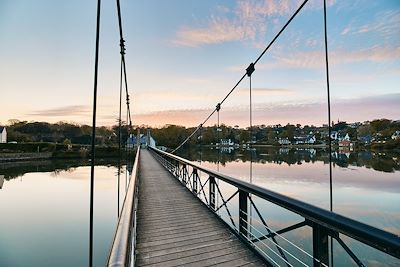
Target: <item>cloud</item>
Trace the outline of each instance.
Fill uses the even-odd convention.
[[[252,94],[256,96],[267,95],[280,95],[280,96],[289,94],[293,94],[294,92],[293,90],[284,88],[252,88]],[[247,88],[242,88],[238,91],[241,95],[245,94],[248,95],[249,93],[249,89]]]
[[[56,117],[77,116],[89,116],[91,111],[90,112],[90,107],[85,105],[70,105],[72,106],[68,106],[57,108],[48,109],[42,110],[37,110],[25,115],[31,116],[50,117]]]
[[[377,33],[384,40],[382,41],[388,42],[394,38],[394,41],[399,41],[400,23],[400,10],[391,10],[387,11],[378,12],[370,21],[372,22],[365,24],[361,24],[357,21],[353,21],[342,30],[341,34],[344,35],[351,34],[349,35],[354,35],[370,33]],[[375,38],[381,42],[380,38]]]
[[[356,51],[343,49],[331,51],[329,53],[329,64],[331,65],[350,64],[364,62],[383,63],[396,61],[400,59],[400,47],[384,46],[374,46],[368,48],[356,50]],[[316,70],[325,68],[325,55],[323,50],[317,50],[313,51],[298,51],[292,52],[286,51],[285,53],[279,52],[275,52],[268,63],[261,63],[256,66],[256,69],[264,70],[269,69],[314,69]],[[235,72],[244,72],[247,66],[243,65],[238,66],[231,66],[227,68],[228,71]]]
[[[175,45],[196,47],[205,45],[216,44],[235,41],[250,41],[263,40],[267,31],[267,27],[269,20],[272,27],[277,25],[277,18],[291,14],[300,6],[303,1],[299,0],[275,0],[253,1],[242,0],[237,2],[233,11],[218,5],[216,16],[212,15],[202,26],[192,27],[185,26],[179,29],[173,42]],[[306,3],[305,9],[318,9],[322,8],[322,4],[315,2]],[[332,5],[335,1],[330,0],[327,5]]]
[[[298,100],[297,103],[289,102],[284,102],[273,104],[266,103],[254,105],[253,116],[254,124],[264,124],[268,125],[277,124],[295,123],[321,125],[327,122],[326,107],[326,102],[311,102]],[[400,111],[397,104],[400,103],[400,94],[388,94],[352,99],[338,100],[332,99],[332,118],[348,121],[361,121],[370,120],[378,118],[386,118],[395,120],[400,118]],[[212,109],[186,109],[182,110],[173,110],[154,112],[134,115],[136,120],[135,124],[144,124],[156,126],[161,126],[167,124],[175,124],[189,126],[197,126],[207,116],[211,113]],[[221,122],[230,125],[238,125],[244,127],[248,126],[248,106],[235,106],[233,107],[223,107],[220,112]],[[212,126],[216,121],[216,117],[210,119],[208,123]]]

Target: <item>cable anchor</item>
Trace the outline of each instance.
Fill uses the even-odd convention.
[[[255,71],[255,67],[254,63],[250,63],[250,65],[246,68],[246,72],[247,76],[251,77],[252,73]]]

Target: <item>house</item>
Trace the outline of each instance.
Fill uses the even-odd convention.
[[[395,131],[391,137],[391,139],[395,140],[400,139],[400,130],[397,130],[396,133]]]
[[[221,139],[220,141],[220,145],[223,146],[233,146],[236,144],[230,139]]]
[[[343,141],[343,140],[350,141],[350,137],[347,132],[345,135],[343,132],[333,131],[332,131],[330,136],[332,140]]]
[[[287,138],[279,138],[278,143],[281,145],[287,145],[291,144],[290,140]]]
[[[295,144],[314,144],[316,141],[315,135],[309,135],[305,136],[296,136],[294,137],[295,141]]]
[[[147,135],[143,134],[140,134],[139,137],[132,134],[128,137],[126,146],[128,147],[126,148],[133,148],[137,146],[138,144],[141,146],[148,147],[146,146],[152,147],[156,147],[156,142],[154,139],[150,134],[150,132],[148,132]]]
[[[338,142],[339,147],[348,147],[352,146],[352,143],[348,140],[342,140]]]
[[[7,143],[7,134],[6,127],[4,127],[0,126],[0,143]]]
[[[336,140],[338,139],[339,133],[336,131],[332,131],[330,137],[331,139]]]

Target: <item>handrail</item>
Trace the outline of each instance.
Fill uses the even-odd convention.
[[[154,152],[190,166],[211,176],[224,181],[247,193],[252,194],[298,214],[308,220],[324,227],[332,231],[344,234],[361,242],[397,258],[400,258],[400,238],[396,235],[344,216],[315,206],[304,202],[272,191],[261,187],[220,173],[180,157],[160,150],[155,148],[149,148]]]
[[[107,265],[109,267],[133,266],[134,264],[134,249],[136,234],[136,212],[137,194],[139,162],[140,148],[138,148],[137,151],[133,168],[127,192],[124,201],[118,223],[109,257]]]

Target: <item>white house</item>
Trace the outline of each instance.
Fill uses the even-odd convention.
[[[220,145],[223,146],[233,146],[236,144],[230,139],[221,139],[220,141]]]
[[[309,135],[307,136],[298,136],[300,137],[296,136],[294,137],[295,141],[295,144],[314,144],[316,141],[316,139],[315,135]]]
[[[7,143],[7,132],[5,127],[0,126],[0,143]]]
[[[393,140],[400,139],[400,130],[397,130],[396,133],[395,131],[391,137]]]

